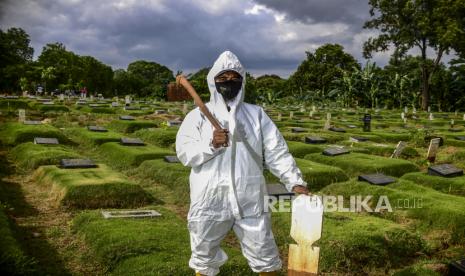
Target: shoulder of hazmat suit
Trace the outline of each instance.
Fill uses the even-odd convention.
[[[264,211],[264,197],[267,192],[262,168],[266,167],[284,183],[289,191],[296,185],[306,185],[296,164],[288,149],[286,142],[276,126],[260,106],[244,103],[245,71],[238,59],[233,53],[226,51],[215,62],[207,77],[208,84],[211,95],[210,100],[206,105],[223,127],[229,129],[229,147],[213,148],[211,142],[214,128],[198,107],[187,114],[177,134],[176,141],[176,150],[179,160],[186,166],[192,167],[190,177],[190,191],[191,201],[188,220],[227,220],[232,218],[255,217],[262,215]],[[222,96],[216,90],[214,78],[221,73],[230,70],[238,72],[243,78],[242,89],[234,100],[227,104],[232,108],[228,111]]]

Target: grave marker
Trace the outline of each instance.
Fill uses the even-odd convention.
[[[288,275],[318,275],[319,259],[320,248],[312,245],[321,238],[323,219],[324,206],[319,196],[299,195],[292,203],[292,207],[291,230],[290,234],[297,244],[289,244],[288,265]]]
[[[118,102],[112,102],[111,105],[111,107],[119,107],[120,106]]]
[[[346,126],[351,129],[358,128],[356,127],[358,126],[354,125],[351,124]]]
[[[24,122],[26,119],[26,110],[24,109],[18,109],[18,121],[20,122]]]
[[[178,121],[172,120],[174,121],[167,121],[167,125],[171,127],[174,126],[180,126],[182,123],[182,121]]]
[[[370,132],[371,130],[371,114],[364,114],[363,120],[364,124],[363,129],[364,132]]]
[[[308,136],[310,137],[305,137],[305,142],[309,144],[319,144],[326,143],[326,139],[322,138],[323,137],[313,136]]]
[[[34,140],[34,144],[40,144],[51,145],[55,145],[59,144],[59,142],[57,138],[49,138],[35,137]]]
[[[127,146],[145,146],[145,144],[142,140],[138,138],[134,138],[122,137],[120,140],[120,144]]]
[[[433,113],[430,113],[429,115],[429,119],[430,121],[434,120],[434,118]]]
[[[346,131],[344,128],[330,127],[329,130],[334,132],[345,133]]]
[[[161,216],[162,215],[158,212],[154,210],[119,210],[117,211],[103,211],[101,212],[103,216],[105,219],[122,218],[152,218]]]
[[[294,112],[292,111],[290,111],[290,114],[289,119],[292,120],[294,115]]]
[[[131,104],[131,99],[129,95],[126,95],[125,98],[125,105],[127,106]]]
[[[331,147],[326,149],[322,152],[323,155],[330,156],[337,156],[345,154],[349,154],[351,152],[347,150],[347,149],[335,147]]]
[[[454,138],[457,140],[464,141],[465,141],[465,136],[455,136]]]
[[[442,165],[437,165],[429,167],[428,170],[428,174],[430,175],[446,177],[453,177],[462,176],[463,174],[463,170],[456,167],[450,164],[440,164]]]
[[[154,114],[158,115],[165,114],[168,112],[165,110],[155,110]]]
[[[402,141],[399,141],[392,155],[391,154],[391,158],[398,158],[407,145],[407,143]]]
[[[435,138],[431,139],[427,155],[427,158],[429,162],[434,163],[435,161],[436,156],[441,140],[441,138]]]
[[[164,161],[168,162],[169,163],[180,163],[180,161],[177,156],[164,156]]]
[[[306,129],[299,127],[294,127],[291,129],[292,133],[302,133],[306,132]]]
[[[97,132],[107,132],[109,131],[105,128],[101,126],[88,126],[88,130],[90,131]]]
[[[396,179],[392,177],[379,173],[375,174],[372,174],[360,175],[358,178],[359,181],[365,181],[370,183],[370,184],[383,186],[394,182],[396,181]]]
[[[96,168],[97,166],[92,160],[88,159],[61,159],[60,163],[60,167],[63,168],[67,169],[78,168]]]
[[[403,111],[401,114],[401,119],[404,120],[405,118],[405,114]]]
[[[184,103],[183,105],[182,112],[183,114],[187,114],[188,112],[188,107],[187,103]]]
[[[118,118],[121,120],[135,120],[135,118],[131,116],[127,115],[123,115]]]
[[[42,123],[41,121],[27,120],[23,121],[23,124],[28,125],[41,125]]]
[[[352,136],[348,139],[352,142],[365,142],[369,140],[369,138],[358,136]]]

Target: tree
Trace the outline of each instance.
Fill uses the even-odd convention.
[[[299,66],[294,74],[290,76],[288,83],[290,92],[293,94],[312,93],[309,91],[320,91],[323,97],[327,96],[328,92],[333,89],[333,81],[342,77],[344,71],[350,71],[360,67],[353,56],[345,52],[342,46],[338,44],[325,44],[317,49],[314,53],[306,51],[307,57]]]
[[[155,62],[151,62],[142,60],[133,62],[128,65],[127,72],[142,80],[144,85],[141,90],[138,94],[141,96],[154,96],[158,98],[166,98],[167,87],[168,83],[175,80],[173,73],[170,69],[163,65],[161,65]]]
[[[264,75],[255,79],[255,85],[257,96],[260,101],[265,102],[270,104],[274,104],[284,94],[286,82],[287,81],[276,75]],[[250,93],[247,90],[246,93]]]
[[[10,28],[5,32],[0,29],[0,76],[1,74],[0,83],[0,90],[19,90],[19,81],[22,76],[23,72],[27,71],[30,63],[32,62],[33,48],[29,46],[30,41],[29,36],[25,31],[19,28]]]
[[[427,110],[430,100],[430,85],[433,74],[438,67],[444,54],[448,54],[452,49],[461,54],[465,48],[465,21],[463,17],[465,10],[465,0],[369,0],[370,14],[373,18],[365,23],[364,28],[378,30],[382,33],[376,37],[368,39],[364,44],[364,56],[370,58],[374,51],[387,51],[391,47],[395,47],[395,56],[404,56],[408,50],[418,47],[421,52],[421,108]],[[433,51],[435,56],[432,68],[427,65],[427,55],[428,51]]]

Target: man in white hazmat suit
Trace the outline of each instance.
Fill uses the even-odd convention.
[[[275,275],[282,265],[271,228],[270,213],[264,210],[264,201],[267,193],[263,170],[265,166],[285,184],[287,189],[299,193],[308,193],[306,185],[281,133],[261,107],[243,102],[246,72],[238,59],[232,52],[226,51],[220,55],[214,64],[207,77],[208,86],[211,94],[210,101],[206,105],[224,129],[217,131],[197,107],[188,113],[179,129],[176,139],[176,150],[179,160],[186,166],[192,167],[190,177],[190,209],[188,215],[188,223],[192,253],[189,265],[199,275],[215,275],[219,273],[219,269],[227,260],[227,256],[219,244],[232,228],[240,242],[243,254],[252,270],[261,275]]]

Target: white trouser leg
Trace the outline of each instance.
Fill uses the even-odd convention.
[[[254,217],[244,218],[239,220],[235,220],[235,223],[233,229],[240,241],[243,255],[247,258],[249,265],[254,272],[266,272],[275,271],[281,269],[282,263],[279,256],[279,252],[275,242],[273,234],[271,230],[271,213],[265,213],[258,218]]]
[[[190,234],[190,238],[192,254],[189,262],[189,266],[202,275],[215,275],[219,273],[219,267],[225,263],[228,258],[225,252],[220,248],[220,244],[223,239],[231,229],[234,223],[234,220],[222,221],[217,221],[207,220],[205,221],[189,221],[188,226]]]

